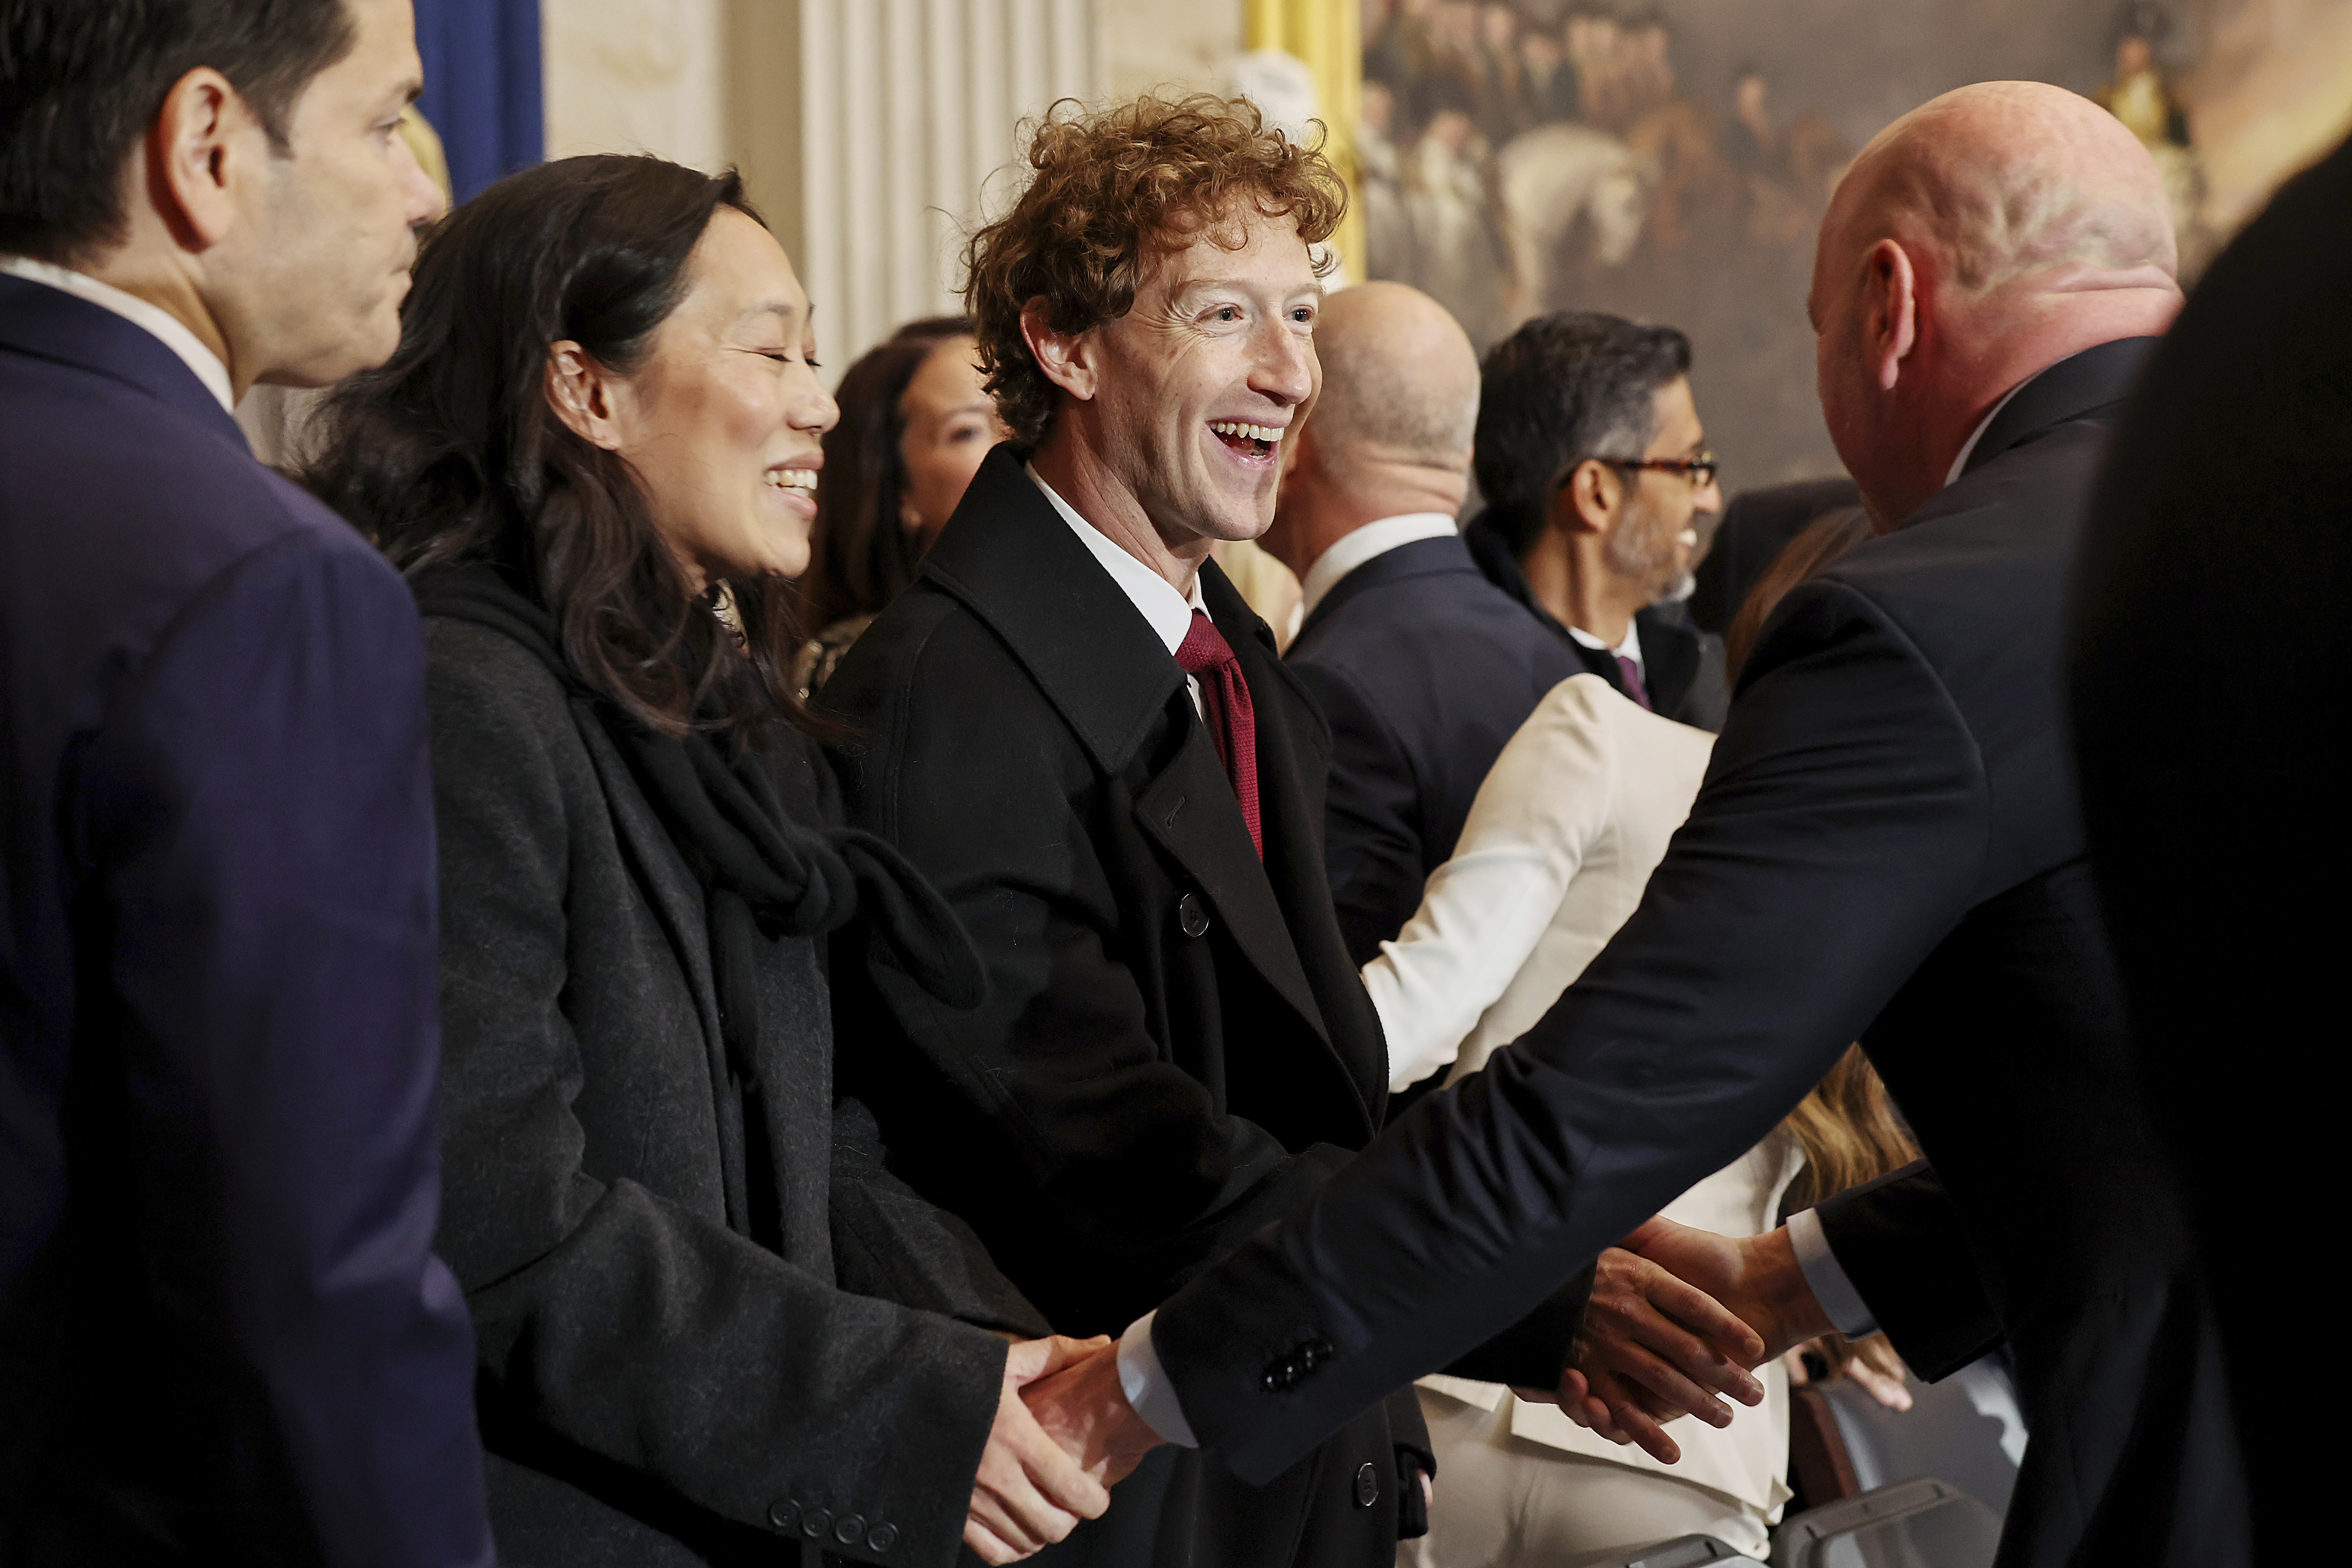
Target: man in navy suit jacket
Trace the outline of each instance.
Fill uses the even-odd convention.
[[[0,1563],[488,1563],[468,1324],[458,1289],[430,1250],[438,1208],[434,858],[417,616],[398,577],[339,518],[252,459],[229,409],[255,380],[317,385],[380,361],[394,346],[415,229],[442,205],[393,129],[420,84],[406,0],[9,0],[0,11]]]
[[[1478,787],[1505,744],[1552,688],[1584,668],[1571,646],[1482,574],[1454,525],[1465,494],[1479,400],[1479,366],[1466,334],[1439,303],[1408,286],[1379,281],[1329,296],[1315,336],[1326,379],[1313,416],[1297,436],[1276,519],[1263,542],[1303,580],[1305,616],[1286,661],[1323,708],[1334,732],[1326,816],[1326,856],[1335,904],[1350,959],[1360,966],[1413,915],[1428,874],[1451,855]]]

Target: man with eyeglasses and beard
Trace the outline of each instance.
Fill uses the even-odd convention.
[[[1723,504],[1689,382],[1691,350],[1686,335],[1671,327],[1633,322],[1598,312],[1559,312],[1532,320],[1488,352],[1484,366],[1474,469],[1487,507],[1465,530],[1465,541],[1488,577],[1559,632],[1590,670],[1647,710],[1711,731],[1719,730],[1728,699],[1720,641],[1694,626],[1680,602],[1689,595],[1697,516],[1716,514]]]

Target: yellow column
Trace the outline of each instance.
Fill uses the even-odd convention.
[[[1326,153],[1354,195],[1357,176],[1352,134],[1360,110],[1361,76],[1360,0],[1246,0],[1245,47],[1285,50],[1306,63],[1316,80],[1320,114],[1327,130]],[[1365,234],[1360,206],[1351,199],[1349,214],[1331,241],[1349,283],[1364,280]]]

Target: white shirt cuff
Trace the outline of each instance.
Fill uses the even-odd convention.
[[[1853,1339],[1878,1332],[1877,1320],[1832,1252],[1816,1211],[1809,1208],[1791,1215],[1786,1225],[1798,1265],[1823,1312],[1840,1332]]]
[[[1151,1340],[1151,1328],[1156,1310],[1135,1321],[1122,1334],[1118,1346],[1118,1367],[1122,1391],[1139,1417],[1162,1439],[1183,1447],[1198,1447],[1197,1440],[1184,1416],[1175,1393],[1165,1373]]]

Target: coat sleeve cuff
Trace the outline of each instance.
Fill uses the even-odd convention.
[[[1150,1338],[1155,1311],[1136,1320],[1123,1333],[1118,1347],[1118,1372],[1122,1391],[1139,1417],[1162,1439],[1181,1447],[1198,1447],[1197,1441]]]
[[[1839,1332],[1850,1338],[1864,1337],[1878,1332],[1877,1320],[1832,1249],[1817,1212],[1809,1208],[1790,1215],[1786,1226],[1798,1265],[1820,1306]]]

